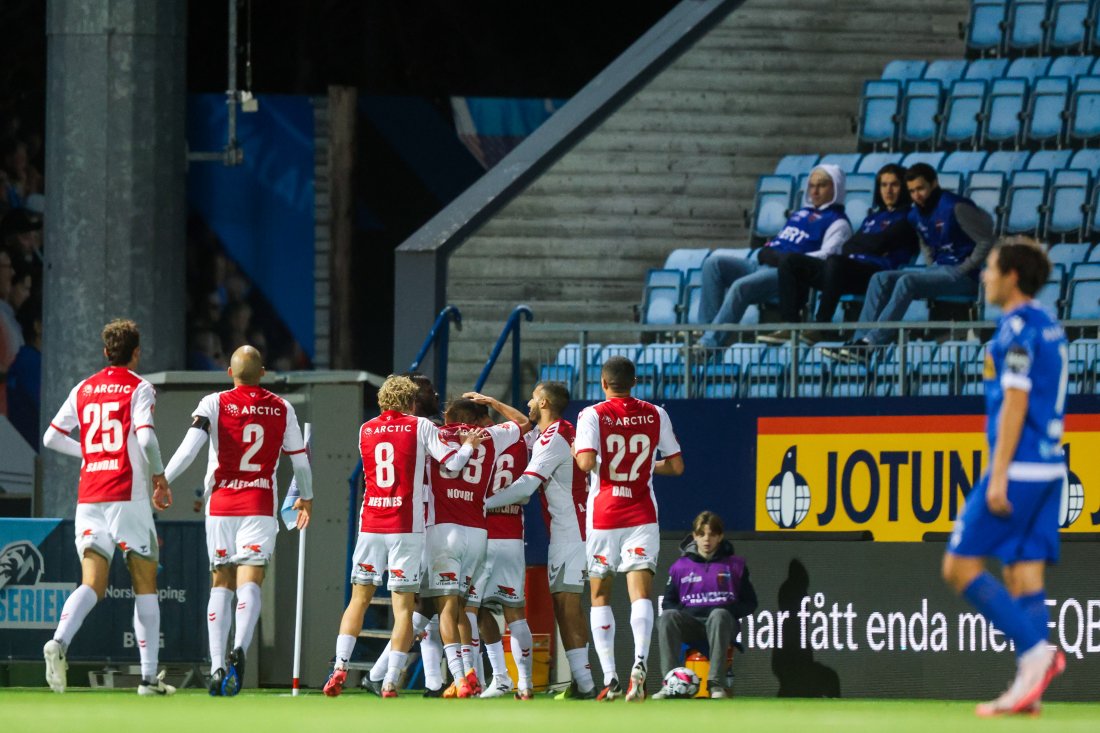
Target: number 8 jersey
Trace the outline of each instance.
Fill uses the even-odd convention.
[[[79,425],[83,461],[79,480],[78,503],[93,503],[149,500],[149,473],[147,461],[136,437],[137,430],[153,428],[155,392],[151,384],[123,366],[109,366],[81,382],[74,388],[50,425],[66,436]]]
[[[304,442],[294,409],[286,400],[258,386],[242,385],[231,390],[210,394],[201,400],[192,416],[206,418],[210,424],[210,443],[205,485],[208,498],[206,513],[211,516],[274,516],[277,510],[276,472],[281,451],[289,455],[305,452]]]
[[[657,522],[657,507],[652,485],[652,477],[657,451],[665,459],[679,455],[680,448],[667,413],[661,407],[631,397],[610,399],[582,410],[578,418],[575,450],[577,454],[594,450],[599,458],[597,485],[588,492],[588,522],[591,529],[619,529]]]

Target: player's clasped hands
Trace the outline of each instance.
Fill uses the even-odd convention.
[[[163,474],[160,474],[152,476],[153,489],[152,500],[155,509],[163,511],[172,505],[172,494],[167,480]]]

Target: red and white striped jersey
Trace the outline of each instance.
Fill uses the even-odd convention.
[[[66,436],[79,426],[82,460],[77,503],[91,503],[148,500],[150,491],[150,474],[147,460],[137,440],[137,430],[154,428],[155,391],[151,384],[123,366],[109,366],[76,385],[51,422],[51,426]]]
[[[390,410],[364,424],[360,430],[360,451],[363,463],[365,489],[359,531],[375,533],[400,533],[423,532],[425,518],[424,503],[428,494],[425,479],[428,456],[442,463],[460,448],[458,443],[452,442],[430,421],[425,418]]]
[[[286,400],[259,386],[241,385],[231,390],[209,394],[201,400],[193,415],[209,421],[210,441],[205,486],[207,498],[206,513],[212,516],[275,516],[278,509],[277,469],[281,452],[289,455],[304,452],[306,448],[294,409]]]
[[[577,466],[572,454],[572,447],[575,440],[575,430],[573,425],[564,419],[559,419],[544,430],[533,443],[531,457],[525,473],[542,481],[541,499],[551,543],[562,543],[584,541],[586,536],[587,475]]]
[[[428,524],[451,523],[473,528],[486,528],[486,515],[484,505],[493,477],[497,456],[521,439],[521,431],[517,423],[510,422],[488,427],[479,427],[462,424],[445,425],[440,432],[446,439],[457,442],[464,440],[468,432],[480,429],[488,435],[474,451],[464,468],[457,472],[448,471],[444,466],[433,464],[433,472]]]
[[[665,459],[679,455],[680,447],[664,408],[630,397],[610,399],[584,409],[579,415],[576,442],[577,454],[594,450],[599,458],[596,484],[588,498],[588,519],[590,529],[617,529],[657,522],[657,505],[652,486],[653,468],[659,451]]]
[[[493,480],[488,494],[489,496],[510,486],[525,470],[528,464],[528,446],[527,441],[520,439],[499,454],[495,463]],[[500,508],[487,510],[486,520],[489,539],[524,539],[524,522],[523,505],[512,504]]]

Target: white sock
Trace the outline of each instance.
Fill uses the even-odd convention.
[[[348,634],[339,634],[337,639],[336,650],[336,657],[335,666],[338,668],[346,668],[347,664],[350,660],[357,640],[355,636]]]
[[[517,685],[519,689],[531,689],[531,678],[533,658],[533,639],[528,623],[524,618],[508,624],[511,635],[511,652],[517,668],[519,679]]]
[[[429,617],[425,616],[417,611],[413,611],[412,616],[412,622],[414,637],[419,636],[425,632],[426,628],[430,621]]]
[[[472,651],[472,647],[463,643],[460,647],[460,657],[463,663],[464,674],[472,670],[475,670],[475,662]]]
[[[96,594],[92,587],[82,584],[70,594],[64,603],[58,626],[55,632],[54,637],[66,650],[88,614],[97,602]]]
[[[157,593],[135,595],[134,612],[134,621],[135,638],[138,644],[142,679],[148,681],[155,680],[157,673],[159,650],[160,611]]]
[[[461,648],[460,644],[447,644],[443,647],[448,666],[453,678],[457,681],[465,675],[464,664],[461,653]]]
[[[604,685],[609,684],[612,679],[617,679],[617,671],[615,667],[614,648],[615,620],[610,606],[592,606],[590,613],[590,619],[593,641],[599,661],[604,672]]]
[[[374,682],[381,682],[387,677],[390,661],[390,657],[392,642],[387,642],[387,644],[369,671],[369,679]]]
[[[261,607],[261,591],[260,586],[250,581],[238,587],[236,592],[237,598],[237,604],[235,616],[235,631],[234,648],[238,647],[247,650],[252,640],[254,630],[259,619]]]
[[[593,689],[595,685],[592,677],[588,646],[587,643],[584,647],[568,650],[566,652],[568,662],[574,682],[575,682],[579,691],[586,692]]]
[[[480,684],[484,686],[485,682],[484,675],[484,664],[481,649],[481,644],[479,636],[479,629],[477,621],[477,612],[465,611],[471,627],[471,645],[472,664],[471,668],[474,669]]]
[[[408,654],[392,651],[388,654],[389,660],[388,668],[385,675],[384,682],[391,683],[396,686],[405,667]]]
[[[635,662],[639,661],[645,664],[647,660],[650,647],[654,618],[653,605],[649,599],[640,599],[632,602],[630,621],[634,637],[635,655]]]
[[[485,643],[486,652],[487,652],[494,677],[502,677],[509,676],[506,664],[502,641],[498,641],[491,643]]]
[[[226,669],[225,651],[232,618],[231,613],[234,592],[227,588],[215,587],[211,589],[208,605],[208,629],[211,670]]]
[[[425,627],[426,636],[421,640],[421,650],[426,688],[434,690],[439,689],[443,683],[441,668],[443,656],[443,649],[438,630],[438,616],[434,616]]]

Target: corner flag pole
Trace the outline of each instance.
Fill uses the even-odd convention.
[[[306,539],[307,529],[301,529],[299,533],[294,643],[292,682],[292,696],[298,696],[300,688],[300,667],[302,640]],[[283,520],[289,530],[296,526],[298,512],[293,509],[293,505],[300,495],[296,482],[292,480],[280,512]],[[308,451],[311,441],[311,423],[304,423],[304,441]]]

